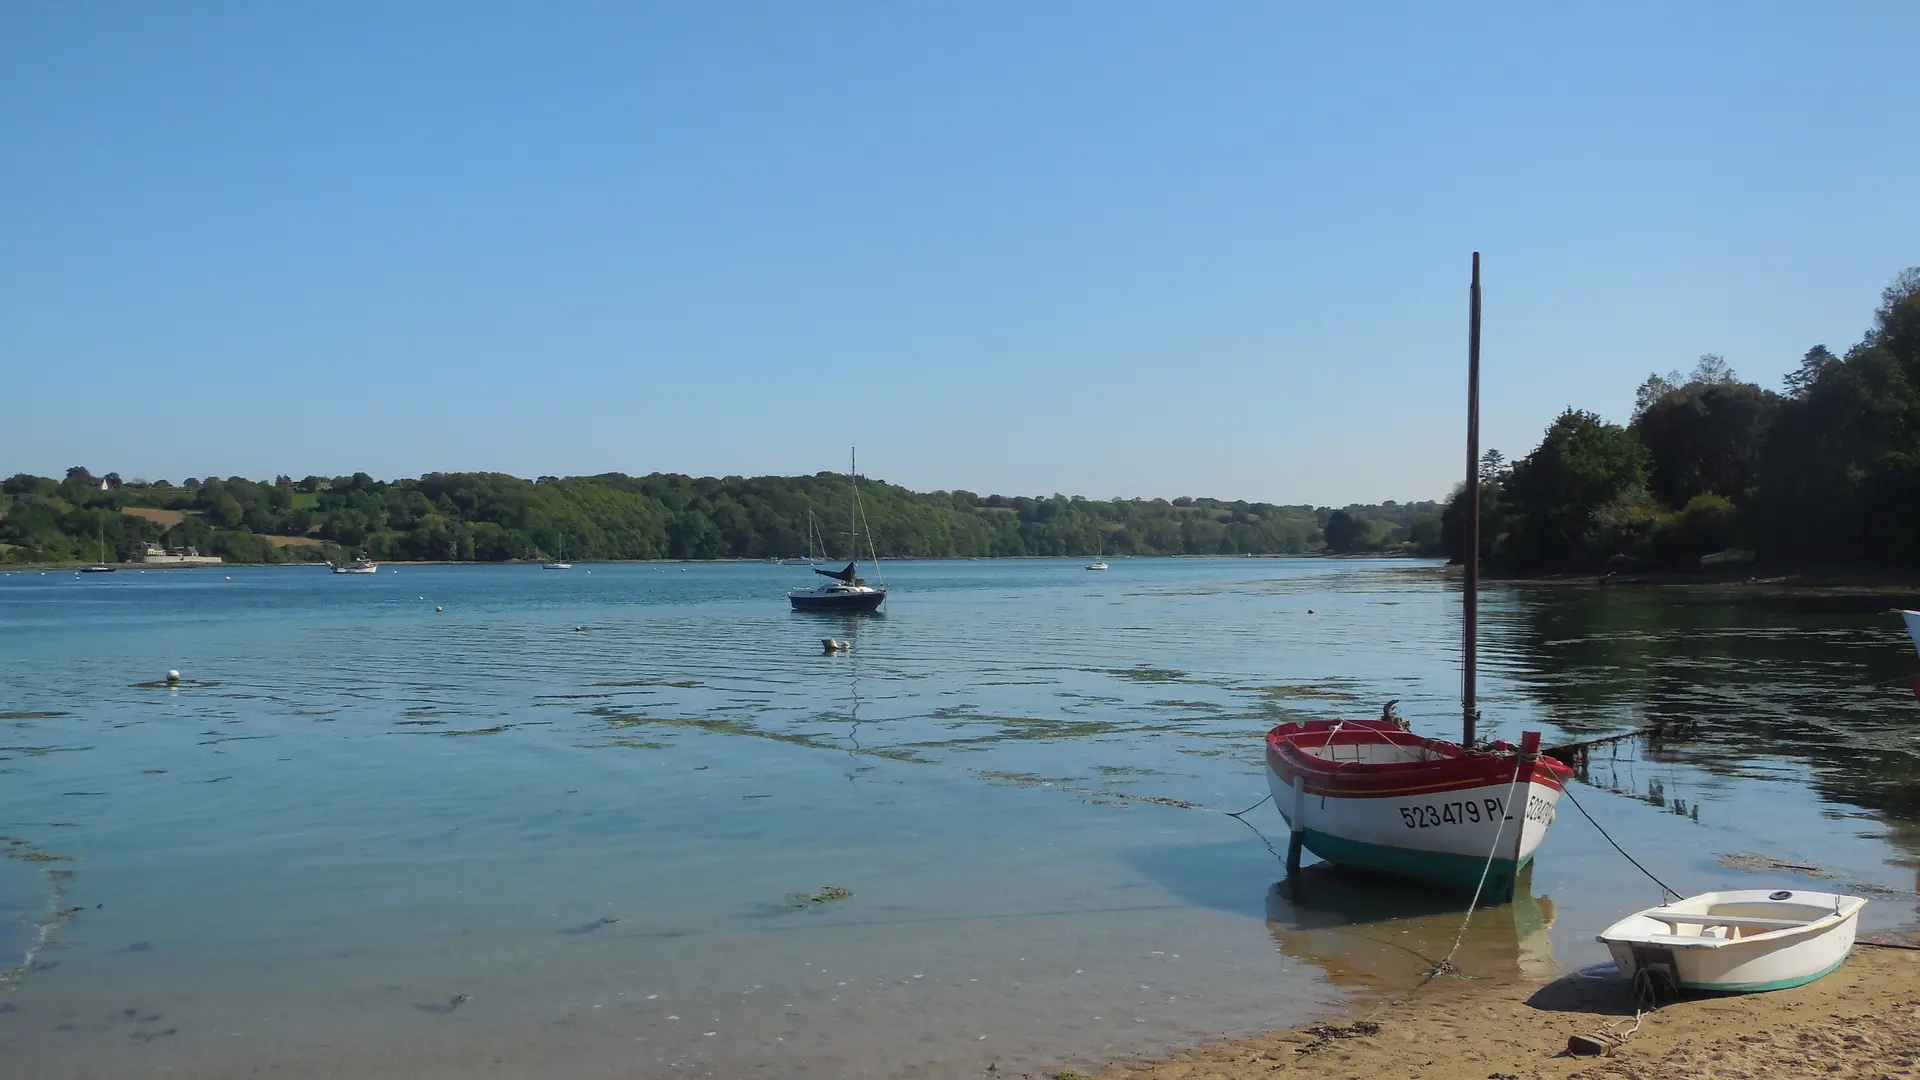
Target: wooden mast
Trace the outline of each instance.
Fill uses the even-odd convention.
[[[1479,584],[1480,520],[1479,479],[1479,389],[1481,302],[1480,255],[1473,252],[1470,292],[1467,451],[1465,490],[1465,581],[1463,597],[1463,692],[1462,745],[1470,749],[1475,742],[1477,721],[1477,596]]]

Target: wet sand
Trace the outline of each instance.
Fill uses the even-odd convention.
[[[1400,1002],[1361,1006],[1349,1018],[1194,1049],[1163,1061],[1119,1063],[1102,1070],[1060,1070],[1061,1078],[1093,1076],[1103,1080],[1248,1080],[1278,1075],[1338,1078],[1418,1077],[1427,1080],[1650,1080],[1673,1077],[1729,1078],[1906,1077],[1920,1073],[1920,952],[1859,946],[1841,970],[1809,986],[1766,994],[1697,998],[1663,1006],[1641,1018],[1638,1029],[1609,1057],[1571,1057],[1565,1052],[1569,1036],[1583,1033],[1624,1033],[1635,1026],[1635,1006],[1627,986],[1609,967],[1566,975],[1548,984],[1514,981],[1491,985],[1442,978]]]

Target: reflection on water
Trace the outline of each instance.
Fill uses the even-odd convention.
[[[1394,994],[1412,989],[1431,977],[1444,961],[1450,962],[1449,976],[1480,979],[1547,979],[1557,972],[1548,931],[1555,917],[1551,899],[1534,895],[1531,868],[1523,869],[1514,903],[1474,909],[1470,919],[1466,902],[1460,897],[1342,870],[1323,863],[1304,868],[1297,878],[1271,885],[1265,902],[1268,928],[1281,953],[1319,966],[1333,984],[1379,994]]]
[[[1458,587],[1434,567],[1311,560],[1132,560],[1091,576],[1074,559],[898,564],[885,617],[794,614],[784,600],[793,568],[602,566],[567,576],[514,567],[412,568],[362,579],[275,568],[74,577],[0,575],[0,844],[74,861],[0,860],[0,963],[19,954],[57,867],[70,911],[36,969],[0,995],[0,1059],[30,1075],[121,1076],[160,1068],[210,1078],[287,1070],[372,1076],[481,1075],[975,1075],[1032,1071],[1077,1054],[1108,1057],[1287,1022],[1416,981],[1460,931],[1459,904],[1310,868],[1300,900],[1261,893],[1282,871],[1266,844],[1228,816],[1264,794],[1260,734],[1283,719],[1374,715],[1390,697],[1422,733],[1448,734],[1458,717]],[[1898,622],[1862,605],[1744,603],[1651,590],[1501,585],[1486,593],[1482,698],[1492,736],[1538,727],[1556,742],[1672,718],[1699,719],[1696,740],[1593,754],[1576,794],[1623,846],[1676,887],[1803,885],[1797,874],[1871,891],[1870,925],[1912,921],[1920,856],[1910,646]],[[1534,978],[1601,959],[1593,933],[1659,894],[1565,806],[1519,904],[1477,911],[1453,963],[1472,976]],[[831,885],[850,895],[801,909],[783,906]],[[1274,837],[1283,827],[1269,805],[1245,819]],[[821,637],[853,641],[850,652],[823,656]],[[182,685],[147,687],[175,667]]]
[[[1727,593],[1624,588],[1510,586],[1491,647],[1513,665],[1557,726],[1572,733],[1595,734],[1661,722],[1688,721],[1696,734],[1690,745],[1669,747],[1673,760],[1736,776],[1773,768],[1760,754],[1800,759],[1810,767],[1813,786],[1826,798],[1882,810],[1907,821],[1920,818],[1920,714],[1911,691],[1914,655],[1891,647],[1899,626],[1889,609],[1915,603],[1910,594],[1730,598]]]

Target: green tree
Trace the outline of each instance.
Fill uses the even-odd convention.
[[[1629,429],[1649,451],[1649,487],[1654,494],[1670,506],[1681,507],[1700,494],[1713,494],[1738,502],[1747,500],[1756,481],[1767,428],[1781,399],[1754,384],[1737,381],[1721,361],[1715,369],[1699,371],[1694,379],[1663,394],[1636,415]]]
[[[1624,428],[1607,423],[1591,412],[1568,409],[1550,425],[1540,446],[1514,466],[1505,494],[1513,515],[1504,556],[1512,567],[1523,570],[1559,570],[1597,566],[1615,552],[1603,551],[1595,514],[1626,492],[1646,486],[1648,451]]]
[[[1327,548],[1335,553],[1348,553],[1358,550],[1361,542],[1370,533],[1367,523],[1342,509],[1333,511],[1322,528]]]

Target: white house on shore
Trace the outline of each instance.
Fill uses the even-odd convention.
[[[195,548],[190,546],[176,552],[171,552],[157,544],[147,543],[133,555],[132,562],[149,565],[220,565],[223,561],[221,557],[200,555]]]

